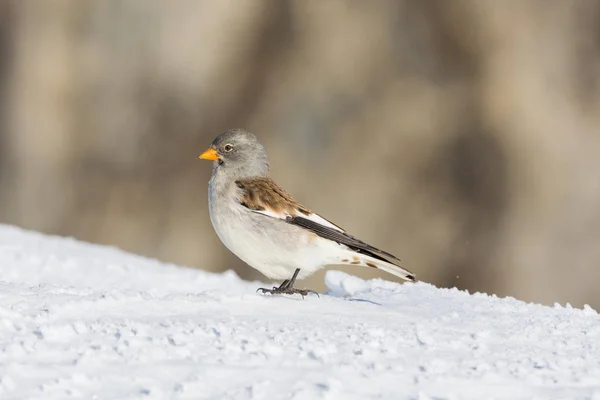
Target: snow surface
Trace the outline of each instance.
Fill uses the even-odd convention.
[[[549,307],[450,289],[439,289],[426,283],[398,284],[381,280],[365,281],[338,271],[327,273],[326,282],[331,291],[323,296],[294,297],[266,296],[254,293],[260,282],[243,282],[234,273],[214,274],[164,264],[116,250],[0,225],[0,399],[207,399],[600,399],[600,317],[592,308]]]

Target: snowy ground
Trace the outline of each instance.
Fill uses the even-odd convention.
[[[600,399],[600,316],[591,308],[577,309],[526,304],[517,300],[436,288],[424,283],[400,285],[380,280],[364,281],[336,271],[328,273],[326,280],[332,292],[318,297],[269,297],[254,293],[259,284],[243,282],[234,273],[214,274],[168,265],[112,249],[0,226],[0,399],[135,399],[139,398],[174,399],[493,399]]]

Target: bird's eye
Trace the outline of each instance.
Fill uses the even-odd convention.
[[[227,152],[229,152],[233,150],[233,146],[231,144],[227,144],[224,146],[224,150]]]

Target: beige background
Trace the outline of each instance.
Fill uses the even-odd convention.
[[[206,207],[210,164],[195,159],[218,133],[230,127],[244,127],[256,133],[268,148],[274,177],[300,201],[364,239],[399,256],[423,281],[539,302],[600,305],[600,1],[588,0],[505,0],[400,1],[152,0],[0,0],[0,221],[32,229],[103,243],[179,264],[216,271],[233,268],[245,279],[265,279],[230,255],[213,233]],[[322,290],[322,273],[304,284]],[[366,277],[372,271],[352,269]]]

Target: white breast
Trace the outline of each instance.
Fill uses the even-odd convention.
[[[286,279],[291,277],[296,268],[300,268],[299,279],[304,278],[326,265],[336,261],[332,256],[331,250],[335,251],[338,245],[327,240],[324,247],[322,239],[310,240],[311,235],[302,229],[276,219],[249,211],[237,201],[236,194],[238,189],[235,184],[220,185],[212,177],[209,187],[209,209],[211,221],[218,236],[225,246],[239,258],[268,277],[275,279]]]

